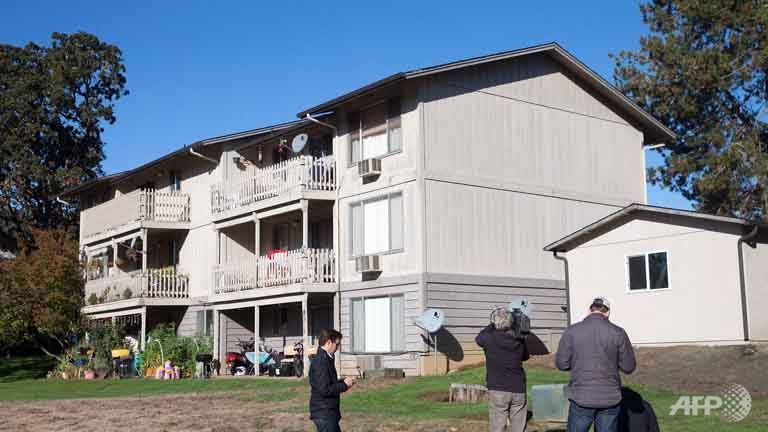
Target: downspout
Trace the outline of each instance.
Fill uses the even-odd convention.
[[[328,123],[319,120],[313,117],[308,113],[305,116],[306,119],[320,125],[327,127],[331,129],[335,132],[337,132],[337,127]]]
[[[212,163],[216,165],[218,165],[218,161],[214,159],[204,155],[194,150],[195,149],[190,147],[188,152],[192,155],[196,156]]]
[[[747,300],[745,276],[743,250],[742,244],[745,243],[754,249],[756,247],[752,241],[756,238],[759,231],[759,226],[755,225],[749,234],[744,235],[739,238],[737,244],[738,254],[739,276],[741,300],[744,338],[744,341],[750,341],[747,304]]]
[[[558,251],[553,251],[554,258],[564,263],[565,286],[566,294],[566,303],[567,321],[567,325],[571,326],[571,306],[570,295],[569,272],[569,264],[567,258],[563,256],[558,255]]]

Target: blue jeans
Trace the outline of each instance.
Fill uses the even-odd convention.
[[[568,418],[568,432],[588,432],[594,422],[595,428],[595,432],[618,432],[618,426],[619,406],[604,408],[590,408],[582,407],[571,400]]]
[[[341,432],[340,426],[339,424],[339,420],[322,418],[322,419],[315,418],[313,421],[314,422],[318,432]]]

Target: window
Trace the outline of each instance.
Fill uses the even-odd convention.
[[[176,171],[171,171],[169,180],[170,190],[172,192],[177,192],[181,190],[181,178],[180,174]]]
[[[350,249],[352,258],[364,255],[374,255],[403,250],[403,214],[402,193],[396,193],[352,204],[350,209],[351,221],[350,226],[352,227]]]
[[[349,114],[348,119],[350,143],[350,163],[354,164],[363,159],[367,159],[381,156],[401,150],[402,145],[401,138],[400,99],[393,99],[388,101],[377,104],[362,111]]]
[[[201,310],[197,312],[197,336],[201,337],[206,336],[213,336],[213,310]]]
[[[385,352],[400,352],[405,350],[405,308],[404,295],[367,298],[358,298],[352,299],[352,346],[353,352],[364,352],[368,353]]]
[[[628,287],[630,291],[652,290],[669,288],[668,265],[666,252],[657,252],[647,254],[631,256],[627,257],[627,271]]]

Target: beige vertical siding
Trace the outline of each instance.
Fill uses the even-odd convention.
[[[424,103],[424,129],[427,175],[443,175],[516,185],[520,188],[549,190],[552,195],[577,195],[596,201],[640,202],[644,200],[642,133],[628,124],[568,77],[563,71],[545,56],[533,56],[522,59],[450,72],[426,79],[421,90]]]
[[[611,302],[611,320],[625,329],[633,343],[645,344],[737,342],[743,340],[743,327],[737,253],[738,234],[713,231],[661,222],[637,219],[629,222],[580,246],[567,254],[570,266],[571,317],[574,322],[583,319],[593,298],[597,296],[606,296]],[[668,257],[670,289],[655,291],[630,292],[627,287],[626,256],[666,250]]]
[[[617,210],[611,206],[501,190],[431,181],[427,181],[427,250],[428,268],[430,272],[554,279],[563,279],[563,265],[542,250],[543,246]]]
[[[750,339],[757,341],[768,341],[768,300],[768,245],[763,238],[764,243],[759,243],[755,249],[751,248],[746,244],[742,246],[744,253],[747,298]]]

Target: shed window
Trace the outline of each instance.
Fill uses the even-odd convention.
[[[631,256],[627,257],[627,271],[628,287],[630,291],[652,290],[669,288],[668,261],[667,252],[656,252],[646,254]]]

